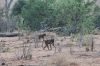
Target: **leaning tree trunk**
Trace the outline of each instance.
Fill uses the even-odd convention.
[[[5,0],[5,4],[6,10],[5,15],[6,13],[6,23],[7,21],[6,25],[7,27],[6,31],[10,30],[8,28],[10,23],[9,22],[9,13],[10,7],[13,1],[14,0],[10,0],[10,2],[7,1],[9,0]]]

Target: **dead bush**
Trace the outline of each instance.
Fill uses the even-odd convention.
[[[4,40],[1,40],[0,43],[0,52],[8,52],[10,49],[6,44]]]
[[[54,56],[44,65],[42,66],[80,66],[72,60],[75,60],[71,58],[73,57],[66,57],[68,56],[60,53],[59,53]]]
[[[78,34],[80,35],[77,35],[77,42],[79,46],[80,47],[84,46],[86,51],[89,51],[91,47],[91,51],[93,51],[94,47],[94,39],[93,34],[82,35]]]
[[[70,47],[74,46],[74,43],[69,41],[67,43],[62,46],[65,47]]]
[[[89,44],[89,46],[92,42],[92,35],[85,35],[84,38],[83,45],[85,45]]]
[[[75,34],[71,34],[70,37],[70,41],[74,42],[75,41],[76,41],[75,37],[76,39],[76,35]]]
[[[22,46],[18,47],[15,47],[15,58],[18,59],[31,60],[32,59],[32,55],[31,51],[32,47],[31,43],[29,44],[27,43],[27,39],[25,42],[24,40]]]
[[[93,47],[92,44],[94,44],[93,39],[94,41],[93,35],[87,35],[85,36],[84,37],[83,46],[85,46],[86,51],[90,51],[89,50],[90,47],[92,51]]]

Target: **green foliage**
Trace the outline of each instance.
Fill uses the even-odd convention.
[[[30,55],[30,59],[32,59],[32,54],[30,52],[29,57]]]
[[[46,18],[49,16],[48,13],[50,13],[49,6],[50,4],[49,3],[51,3],[51,1],[47,0],[46,2],[41,0],[30,0],[27,5],[24,6],[22,9],[22,12],[21,14],[23,18],[25,19],[25,22],[24,22],[31,30],[39,30],[40,29],[40,22],[45,21]],[[49,3],[48,2],[49,2]]]
[[[97,2],[95,0],[91,1],[84,2],[86,1],[82,0],[73,0],[75,1],[71,0],[66,0],[68,1],[64,0],[58,0],[58,1],[51,5],[53,10],[53,16],[52,14],[51,18],[50,22],[49,20],[50,24],[52,24],[53,27],[59,27],[60,26],[61,27],[66,26],[67,30],[66,32],[68,32],[68,34],[75,33],[83,32],[85,34],[90,33],[90,31],[94,28],[94,24],[93,21],[95,17],[96,14],[94,14],[98,12],[97,11],[94,6],[95,6],[95,2]],[[92,10],[94,13],[91,13]]]
[[[85,46],[85,50],[88,51],[89,51],[91,46],[92,46],[93,37],[92,33],[91,35],[89,34],[90,35],[86,35],[85,34],[84,39],[83,45]]]
[[[26,5],[26,4],[25,0],[18,0],[14,5],[12,9],[12,11],[11,15],[17,15],[21,14],[22,7],[25,5]]]
[[[79,32],[76,36],[78,42],[80,40],[81,36],[81,34]]]
[[[19,28],[23,29],[27,27],[23,25],[23,20],[24,20],[21,15],[22,8],[27,4],[27,0],[17,0],[17,1],[14,5],[12,9],[12,11],[10,15],[12,19],[16,19],[15,20],[14,22],[18,23],[16,24],[18,28]]]
[[[96,0],[89,1],[89,0],[86,1],[82,0],[27,0],[27,4],[24,0],[21,0],[21,2],[19,1],[14,5],[13,12],[11,13],[16,12],[13,14],[17,15],[15,14],[20,14],[23,19],[24,19],[23,22],[23,26],[28,28],[32,30],[39,30],[40,28],[40,22],[46,21],[44,22],[47,24],[46,27],[50,26],[51,27],[63,27],[63,26],[68,29],[63,32],[67,32],[68,36],[69,35],[72,33],[81,33],[85,34],[92,33],[90,32],[94,29],[95,25],[94,20],[97,18],[95,18],[99,11],[98,7],[95,5],[96,1]],[[99,20],[99,16],[98,19],[96,20]],[[98,23],[99,25],[99,22],[95,22]],[[19,8],[19,10],[16,9]]]
[[[100,35],[100,30],[98,29],[94,29],[93,32],[94,35]]]
[[[63,42],[64,40],[64,38],[63,38],[59,41]]]
[[[73,42],[76,36],[74,36],[76,35],[71,33],[70,38],[71,41]]]
[[[97,15],[95,20],[94,21],[95,26],[96,28],[99,27],[100,29],[100,14],[98,15]]]
[[[89,44],[86,44],[85,49],[87,51],[89,51]]]
[[[5,48],[4,49],[3,47],[2,52],[8,52],[9,51],[9,47]]]

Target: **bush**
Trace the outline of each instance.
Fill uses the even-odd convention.
[[[85,35],[84,38],[83,45],[87,46],[85,45],[91,45],[92,44],[92,40],[93,36],[91,35]]]
[[[71,33],[70,38],[71,41],[73,42],[76,36],[74,36],[76,35]]]
[[[32,60],[32,54],[31,53],[27,55],[27,59],[30,60]]]
[[[42,66],[80,66],[76,63],[72,61],[75,60],[70,57],[65,56],[67,55],[61,54],[57,53],[59,54],[57,54],[51,58],[49,62],[45,65]]]
[[[59,41],[63,42],[65,40],[63,38]]]
[[[3,47],[2,52],[8,52],[9,51],[9,47],[5,48],[4,49]]]
[[[93,49],[93,42],[94,44],[93,39],[94,41],[93,35],[85,35],[84,38],[83,44],[85,47],[86,51],[90,51],[90,47],[92,51]]]
[[[99,29],[95,29],[93,32],[94,35],[100,35],[100,30]]]
[[[88,43],[85,47],[86,51],[89,51],[89,46]]]

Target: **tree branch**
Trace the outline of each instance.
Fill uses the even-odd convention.
[[[14,0],[10,0],[10,2],[8,4],[8,9],[9,9],[13,1]]]

